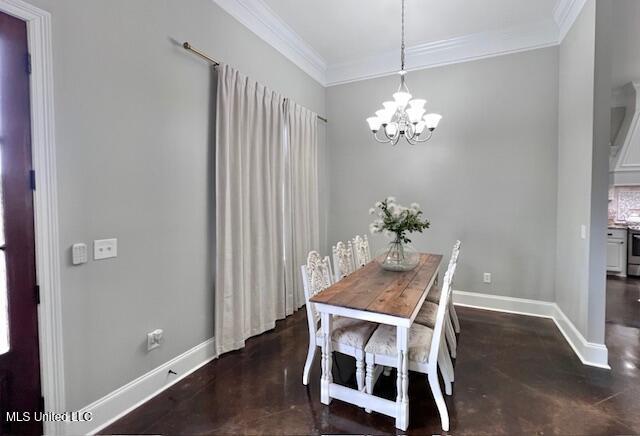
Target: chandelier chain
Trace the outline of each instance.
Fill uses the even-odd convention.
[[[402,1],[401,28],[401,71],[405,71],[405,0],[400,0]]]

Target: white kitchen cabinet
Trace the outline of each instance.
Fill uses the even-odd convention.
[[[627,241],[626,236],[627,232],[626,229],[608,229],[607,250],[607,272],[614,275],[626,276],[627,264]]]

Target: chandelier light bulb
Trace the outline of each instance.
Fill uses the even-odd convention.
[[[387,101],[383,103],[383,106],[385,110],[391,113],[395,113],[398,108],[397,103],[394,101]]]
[[[409,106],[412,108],[419,108],[423,109],[427,102],[427,101],[423,99],[414,99],[410,101],[409,102]]]
[[[379,109],[381,110],[376,111],[375,115],[381,122],[381,124],[388,124],[391,120],[393,113],[384,109]]]
[[[419,122],[422,118],[425,113],[426,112],[424,108],[420,107],[411,107],[406,110],[406,111],[409,117],[410,122],[415,123]]]
[[[382,121],[377,117],[371,117],[366,120],[370,128],[373,132],[377,132],[380,128]]]
[[[391,137],[395,136],[398,130],[398,124],[396,123],[389,123],[385,128],[386,134],[390,136]]]
[[[398,108],[402,110],[403,109],[407,106],[408,102],[411,100],[412,96],[410,93],[406,92],[399,91],[399,92],[394,93],[393,96]]]
[[[427,128],[432,131],[437,127],[442,117],[441,115],[435,113],[431,113],[424,116],[424,120]]]
[[[418,135],[420,135],[424,130],[426,126],[426,125],[425,121],[422,120],[418,122],[415,127],[415,133]]]

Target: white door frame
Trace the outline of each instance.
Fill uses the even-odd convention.
[[[41,377],[41,387],[47,411],[65,412],[65,388],[63,359],[60,263],[58,224],[56,162],[54,124],[53,77],[51,18],[50,13],[35,7],[21,0],[0,0],[0,11],[24,20],[27,24],[28,44],[31,57],[30,97],[31,105],[32,151],[33,167],[36,173],[36,189],[34,195],[36,259],[36,268],[38,283],[40,287],[39,330]],[[44,430],[45,434],[62,434],[64,423],[44,422]]]

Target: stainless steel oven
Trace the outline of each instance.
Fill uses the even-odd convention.
[[[630,228],[628,232],[628,259],[627,257],[628,269],[627,274],[634,276],[640,276],[640,228],[632,229]]]

